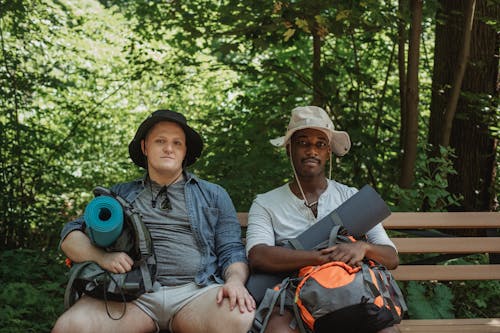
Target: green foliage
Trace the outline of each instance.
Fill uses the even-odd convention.
[[[208,0],[176,1],[119,0],[81,1],[4,1],[0,3],[0,165],[0,249],[29,248],[38,250],[33,257],[45,262],[43,279],[33,280],[41,272],[27,250],[2,253],[1,276],[5,286],[1,295],[0,330],[13,332],[22,330],[47,331],[62,303],[59,294],[61,264],[57,256],[49,253],[57,245],[62,224],[81,213],[96,185],[106,186],[140,176],[142,172],[129,161],[127,147],[137,125],[150,111],[163,107],[183,112],[205,140],[204,153],[190,170],[227,188],[238,211],[247,211],[255,195],[269,190],[290,180],[293,175],[285,151],[271,147],[268,140],[284,134],[291,108],[311,103],[314,83],[321,92],[325,108],[334,118],[335,127],[349,132],[352,142],[351,152],[343,158],[334,160],[333,179],[357,187],[370,183],[399,211],[444,210],[461,200],[447,191],[447,177],[453,173],[453,151],[440,149],[440,155],[427,159],[425,148],[419,151],[414,189],[403,190],[394,186],[399,176],[400,134],[399,79],[396,68],[397,22],[408,22],[408,13],[398,13],[396,1],[264,1]],[[424,290],[411,286],[413,300],[438,307],[440,315],[449,315],[446,287],[453,291],[456,316],[474,316],[490,311],[493,298],[487,296],[487,288],[498,291],[498,286],[479,283],[473,287],[431,284]],[[424,125],[429,118],[436,0],[425,5],[419,99],[422,110],[419,121]],[[321,36],[321,66],[317,77],[312,74],[312,28]],[[495,96],[477,94],[484,99],[484,111],[495,105]],[[498,134],[497,118],[485,119],[494,135]],[[419,138],[427,137],[427,126],[419,126]],[[28,273],[14,269],[22,260]],[[47,306],[34,310],[41,298]],[[472,303],[468,290],[479,296]],[[473,306],[458,306],[457,299]],[[445,296],[440,304],[436,298],[441,293]],[[500,178],[497,173],[496,188],[500,187]]]
[[[20,5],[6,6],[2,14],[0,36],[2,41],[0,75],[1,91],[0,106],[3,111],[0,115],[0,158],[1,168],[0,186],[2,193],[0,201],[0,248],[32,247],[37,248],[48,248],[56,246],[61,225],[79,213],[90,198],[92,188],[98,185],[107,186],[137,176],[138,172],[128,159],[127,143],[133,135],[134,126],[143,116],[140,111],[149,109],[143,102],[162,104],[157,97],[166,87],[157,78],[167,81],[169,76],[155,68],[169,69],[168,63],[159,64],[151,54],[162,51],[162,57],[168,57],[169,47],[134,43],[133,33],[123,25],[124,17],[104,10],[98,2],[47,2],[27,1]],[[134,48],[137,56],[127,59],[126,47]],[[153,80],[148,72],[142,70],[157,73]],[[137,60],[131,67],[128,60]]]
[[[498,301],[498,295],[500,295],[500,281],[444,281],[440,282],[432,281],[411,281],[404,283],[400,283],[408,306],[408,315],[410,319],[428,319],[451,318],[497,318],[500,314],[500,304]]]
[[[63,311],[63,303],[64,289],[67,279],[67,270],[60,255],[52,252],[19,249],[21,250],[5,251],[0,254],[0,282],[2,286],[0,293],[0,332],[5,333],[28,332],[49,332],[56,319]]]
[[[500,304],[498,301],[498,295],[500,295],[500,281],[473,281],[420,281],[400,282],[409,310],[408,313],[410,319],[464,318],[497,318],[500,314]],[[489,260],[487,255],[476,254],[443,261],[442,265],[488,264]],[[428,258],[433,255],[407,255],[402,257],[401,263]]]
[[[455,312],[457,317],[465,318],[486,317],[499,317],[500,313],[500,304],[498,296],[500,295],[500,281],[496,280],[490,281],[455,281],[448,284],[455,297]],[[473,255],[449,260],[445,263],[451,265],[458,264],[489,264],[489,259],[487,255]]]
[[[412,281],[410,281],[406,287],[408,311],[409,317],[412,319],[425,319],[454,318],[453,305],[453,295],[450,289],[446,286],[440,283],[427,283]]]
[[[423,155],[419,155],[416,166],[416,187],[409,189],[402,189],[395,185],[393,195],[394,206],[393,210],[398,211],[419,211],[423,210],[430,211],[445,211],[451,206],[458,205],[461,197],[448,192],[448,175],[457,174],[453,167],[453,158],[456,158],[452,148],[447,148],[440,146],[439,152],[439,156],[428,158]]]
[[[451,290],[454,295],[455,301],[455,312],[457,317],[464,318],[498,318],[500,315],[500,304],[499,300],[500,290],[500,281],[496,280],[490,281],[476,281],[456,282],[451,285]]]

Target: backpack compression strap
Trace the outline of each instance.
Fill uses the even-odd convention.
[[[141,256],[139,263],[144,283],[145,291],[148,292],[153,292],[153,279],[148,268],[148,264],[155,264],[155,259],[153,253],[152,242],[150,234],[139,215],[129,203],[116,194],[116,198],[122,205],[126,216],[133,226],[135,233],[135,241],[138,245]]]
[[[153,291],[153,279],[148,268],[148,264],[153,265],[156,263],[153,252],[153,247],[151,237],[138,212],[136,212],[131,204],[125,199],[119,195],[103,187],[97,187],[93,190],[95,195],[106,195],[114,197],[119,202],[123,209],[125,216],[132,226],[134,230],[135,240],[135,244],[138,244],[139,251],[141,257],[139,261],[139,264],[144,283],[145,291],[149,292]]]

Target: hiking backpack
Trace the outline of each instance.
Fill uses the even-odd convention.
[[[318,333],[335,331],[342,332],[364,332],[368,333],[375,332],[400,322],[407,309],[401,291],[390,273],[385,267],[370,260],[364,260],[360,267],[352,267],[343,262],[336,261],[317,266],[306,266],[300,270],[297,277],[284,279],[280,286],[267,290],[263,300],[257,310],[252,332],[264,332],[273,309],[279,305],[281,315],[286,307],[294,313],[294,320],[291,325],[297,325],[301,333],[314,332]],[[332,229],[328,246],[340,243],[356,241],[351,237],[346,235],[341,227],[337,226]]]
[[[97,263],[90,261],[72,263],[68,283],[66,287],[64,301],[66,309],[75,303],[83,294],[106,301],[122,301],[124,305],[123,312],[119,318],[113,318],[106,307],[108,314],[112,319],[120,319],[125,313],[125,303],[135,299],[144,293],[153,291],[156,273],[156,262],[153,245],[149,231],[143,223],[139,214],[125,199],[107,189],[98,186],[94,190],[95,197],[105,195],[117,200],[123,210],[124,219],[122,232],[114,242],[104,250],[111,252],[126,252],[134,261],[131,271],[124,273],[112,273],[100,267]],[[88,228],[84,231],[89,234]]]

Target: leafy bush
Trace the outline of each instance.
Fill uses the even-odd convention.
[[[406,299],[408,307],[408,314],[411,319],[429,319],[454,318],[453,295],[450,289],[441,283],[433,283],[410,281],[406,287]]]
[[[500,302],[498,302],[498,295],[500,295],[500,281],[473,281],[419,281],[399,282],[408,306],[408,318],[413,319],[470,318],[491,318],[500,316]],[[487,264],[489,258],[485,255],[472,255],[464,257],[447,260],[442,263],[446,265],[463,264]],[[430,257],[428,255],[422,256],[412,256],[411,259],[418,260]],[[403,262],[408,262],[408,260],[403,260]]]
[[[455,297],[455,312],[457,317],[465,318],[484,317],[500,317],[500,304],[499,300],[500,290],[500,281],[495,280],[489,281],[458,281],[450,282],[448,285]],[[466,257],[449,260],[446,264],[466,264],[470,263],[477,264],[488,264],[488,257],[485,255],[472,255]]]
[[[416,164],[416,186],[410,189],[403,189],[397,186],[394,188],[392,196],[396,206],[393,210],[400,211],[420,211],[424,209],[426,211],[446,211],[448,207],[458,205],[461,197],[450,193],[447,189],[448,185],[448,175],[452,175],[457,173],[454,168],[452,159],[456,157],[452,148],[447,148],[440,146],[439,152],[439,156],[428,158],[424,154],[420,154]]]
[[[401,285],[408,307],[408,318],[413,319],[469,318],[496,318],[500,316],[500,302],[498,302],[498,295],[500,295],[500,281],[449,281],[445,282],[427,281],[411,281]]]
[[[496,318],[500,317],[500,303],[499,299],[500,291],[500,281],[476,281],[456,282],[450,283],[450,288],[455,296],[455,309],[456,317],[463,318],[474,318],[478,317],[491,318]]]
[[[0,256],[0,282],[2,286],[0,293],[0,333],[33,332],[49,332],[58,316],[63,312],[63,304],[64,290],[67,279],[67,270],[63,263],[63,257],[56,252],[39,251],[22,249],[4,251]]]

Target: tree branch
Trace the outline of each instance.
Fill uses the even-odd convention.
[[[452,89],[448,103],[445,110],[443,121],[441,141],[440,144],[445,147],[449,146],[450,139],[453,121],[455,115],[461,88],[470,52],[471,34],[475,10],[476,0],[469,0],[467,3],[466,11],[464,12],[465,18],[462,47],[458,59],[458,66],[454,80],[452,85]]]

